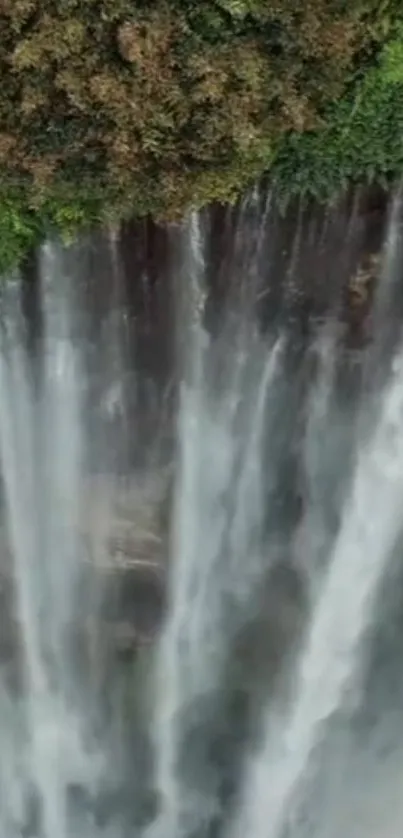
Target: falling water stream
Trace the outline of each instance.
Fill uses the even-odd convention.
[[[353,838],[398,838],[403,817],[399,791],[403,762],[401,654],[403,650],[402,542],[403,460],[402,205],[399,191],[392,202],[377,252],[379,285],[352,285],[369,247],[356,198],[351,207],[316,218],[300,205],[290,226],[274,213],[270,195],[259,188],[223,217],[197,212],[166,236],[170,264],[155,265],[149,234],[139,235],[136,277],[126,275],[120,234],[66,248],[51,240],[39,252],[35,287],[40,311],[35,344],[28,339],[31,313],[23,308],[23,279],[17,275],[4,282],[0,300],[1,607],[0,644],[0,838],[124,838],[334,838],[343,831]],[[357,326],[350,298],[352,292],[368,309]],[[147,455],[152,426],[160,440]],[[162,502],[169,515],[162,529]]]

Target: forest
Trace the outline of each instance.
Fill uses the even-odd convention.
[[[399,0],[184,0],[0,0],[0,271],[9,271],[48,231],[56,231],[68,242],[81,230],[147,215],[158,221],[177,221],[191,208],[199,208],[212,202],[231,203],[256,179],[267,174],[275,197],[283,205],[296,196],[330,200],[351,183],[374,181],[387,185],[403,173],[403,7]]]

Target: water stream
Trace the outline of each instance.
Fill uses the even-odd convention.
[[[403,575],[401,566],[403,482],[402,206],[399,190],[389,206],[386,227],[369,259],[374,237],[360,214],[360,197],[322,220],[300,205],[290,222],[275,216],[270,195],[258,188],[226,216],[193,213],[182,227],[168,231],[163,249],[146,231],[138,236],[135,274],[127,268],[127,246],[117,232],[67,248],[49,240],[39,254],[35,281],[36,307],[25,307],[23,276],[10,277],[3,287],[0,302],[0,453],[2,484],[0,540],[0,838],[72,838],[78,836],[169,838],[334,838],[342,830],[354,838],[399,835],[403,816],[398,779],[403,761],[402,699]],[[363,266],[377,261],[378,285]]]

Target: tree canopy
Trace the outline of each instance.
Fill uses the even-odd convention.
[[[157,219],[179,218],[190,206],[232,199],[262,172],[270,170],[281,194],[307,192],[323,196],[340,187],[345,179],[392,174],[402,168],[403,75],[402,70],[403,38],[401,0],[146,0],[0,0],[0,267],[12,263],[50,225],[67,234],[84,225],[151,213]]]

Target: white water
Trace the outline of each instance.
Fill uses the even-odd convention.
[[[252,419],[254,444],[247,452],[248,467],[238,489],[232,484],[233,440],[229,413],[211,410],[207,371],[214,362],[198,343],[195,379],[182,394],[179,431],[181,450],[174,550],[175,559],[169,616],[163,639],[160,672],[156,757],[162,810],[156,834],[177,836],[198,834],[214,814],[214,790],[193,789],[181,773],[180,745],[186,725],[186,708],[218,687],[231,635],[224,618],[226,588],[220,587],[223,574],[232,596],[250,605],[256,581],[266,570],[271,557],[261,553],[255,563],[248,560],[263,486],[261,404],[276,398],[276,373],[282,343],[271,349],[262,380],[260,397],[250,395],[250,404],[257,407]],[[368,439],[357,442],[351,488],[346,494],[338,535],[329,555],[324,579],[321,567],[309,567],[317,576],[311,615],[292,681],[293,687],[288,709],[278,710],[270,696],[260,749],[248,763],[230,838],[282,838],[287,835],[298,838],[313,831],[305,827],[299,811],[309,784],[317,749],[326,738],[326,726],[336,714],[351,707],[351,696],[359,688],[365,634],[375,617],[376,596],[401,528],[400,510],[403,498],[403,349],[394,362],[392,378],[385,386],[379,409],[373,410],[369,401],[363,406],[364,412],[373,416],[373,427]],[[315,458],[327,453],[325,440],[311,440],[314,429],[323,434],[334,431],[331,423],[342,418],[331,414],[334,340],[325,352],[321,389],[312,400],[308,426],[306,465],[315,472]],[[229,554],[216,552],[228,522],[220,516],[219,496],[227,489],[235,495],[235,514],[230,523]],[[321,497],[314,494],[308,499],[307,528],[320,526]],[[391,213],[386,259],[388,266],[395,260],[397,209]],[[234,405],[238,394],[233,382],[239,380],[239,369],[229,388],[229,404]],[[225,406],[225,387],[217,401]],[[244,350],[253,354],[253,341]],[[298,241],[302,233],[299,218]]]
[[[248,835],[258,838],[295,838],[313,834],[311,824],[305,825],[300,812],[313,773],[321,769],[317,760],[320,747],[326,739],[326,726],[336,714],[348,709],[359,685],[365,634],[376,617],[376,596],[394,547],[402,530],[401,512],[403,499],[403,347],[393,360],[390,378],[383,392],[377,394],[377,404],[375,412],[368,399],[362,407],[367,430],[371,415],[373,427],[367,439],[358,439],[351,489],[345,499],[338,537],[332,549],[324,579],[320,578],[306,634],[293,677],[293,690],[288,709],[280,711],[269,702],[262,737],[262,746],[249,762],[239,805],[230,833],[233,838]],[[389,282],[396,281],[396,252],[401,243],[396,228],[400,224],[399,203],[394,202],[386,250],[386,266]],[[322,377],[319,390],[311,404],[320,411],[328,411],[329,393]],[[311,455],[323,451],[323,441],[318,439],[317,444],[311,441]],[[309,414],[315,428],[315,410]],[[321,505],[319,498],[312,510]],[[393,278],[389,274],[394,263]]]
[[[8,535],[14,563],[17,617],[20,625],[26,702],[9,731],[2,729],[4,738],[11,735],[10,749],[22,749],[10,792],[19,800],[19,813],[11,800],[6,800],[0,812],[0,829],[5,838],[19,831],[18,818],[23,816],[23,799],[33,793],[39,803],[44,838],[69,836],[66,790],[70,783],[80,783],[89,789],[97,780],[100,767],[99,758],[88,746],[88,720],[82,715],[73,656],[71,629],[77,616],[76,606],[82,549],[79,539],[80,494],[82,483],[82,452],[85,441],[81,410],[82,370],[73,339],[75,309],[70,278],[64,275],[57,248],[47,245],[42,254],[42,294],[44,321],[44,342],[42,359],[42,381],[38,392],[33,389],[32,369],[23,347],[23,330],[13,296],[10,301],[10,311],[6,310],[0,366],[0,447],[6,504]]]
[[[184,243],[192,257],[187,262],[193,302],[192,327],[184,347],[188,362],[189,377],[182,385],[179,419],[179,449],[172,553],[173,559],[168,617],[161,644],[157,688],[157,708],[155,734],[157,788],[161,798],[161,814],[155,829],[163,836],[179,836],[202,826],[214,813],[216,805],[214,789],[193,788],[181,769],[183,733],[188,723],[187,718],[195,702],[206,702],[221,686],[226,657],[234,633],[244,617],[243,609],[250,604],[264,566],[262,559],[263,489],[264,478],[262,454],[267,399],[279,373],[282,349],[281,340],[274,344],[266,360],[253,334],[248,347],[250,358],[234,355],[226,370],[225,385],[218,390],[214,383],[215,356],[201,322],[203,291],[203,243],[199,227],[193,218]],[[249,375],[248,404],[244,403],[245,380]],[[242,438],[235,425],[240,419]]]
[[[241,813],[235,829],[235,835],[252,835],[256,838],[280,838],[291,822],[291,835],[301,835],[299,825],[292,826],[293,808],[315,750],[324,735],[323,727],[349,698],[349,691],[354,688],[360,664],[360,646],[366,629],[373,618],[374,600],[384,569],[401,528],[400,512],[403,500],[403,353],[396,362],[392,381],[385,396],[385,402],[379,422],[372,437],[359,454],[351,496],[347,500],[340,532],[330,560],[328,573],[314,608],[295,683],[295,694],[290,711],[283,722],[283,731],[273,730],[273,721],[269,711],[263,749],[252,765]]]
[[[343,747],[339,761],[322,765],[324,748],[336,722],[359,704],[366,658],[366,636],[377,619],[379,592],[401,529],[403,494],[403,350],[399,350],[375,400],[362,401],[362,416],[349,436],[340,425],[347,418],[338,408],[335,392],[338,331],[326,328],[318,347],[321,364],[318,382],[306,402],[300,455],[306,482],[305,506],[296,533],[284,532],[267,504],[277,502],[278,477],[287,454],[278,432],[290,425],[290,414],[301,406],[287,399],[299,378],[287,380],[290,333],[262,337],[253,321],[253,296],[262,292],[260,270],[270,249],[264,235],[271,201],[267,202],[259,225],[259,192],[240,212],[233,270],[252,282],[230,296],[231,307],[217,340],[208,335],[203,321],[208,290],[207,230],[202,219],[194,213],[181,238],[181,304],[178,314],[178,366],[181,377],[177,423],[178,438],[167,615],[157,651],[151,726],[157,811],[148,816],[148,826],[128,827],[122,811],[106,829],[89,814],[72,813],[68,790],[72,784],[95,796],[105,785],[119,786],[121,769],[112,764],[103,731],[93,738],[93,709],[77,666],[73,629],[78,620],[83,553],[80,532],[86,451],[92,431],[85,405],[87,381],[86,348],[79,333],[80,297],[61,250],[52,244],[43,249],[41,270],[44,335],[37,377],[26,353],[15,287],[11,286],[2,299],[3,328],[0,358],[0,447],[9,545],[12,552],[24,687],[10,696],[5,670],[0,666],[0,838],[19,838],[26,833],[26,801],[32,792],[39,803],[39,827],[31,823],[29,838],[138,834],[166,838],[211,838],[211,823],[228,820],[219,833],[232,838],[336,838],[338,822],[352,838],[371,836],[395,835],[400,816],[396,774],[400,763],[396,754],[385,770],[379,806],[370,806],[357,780],[357,798],[365,814],[355,823],[355,795],[343,805]],[[298,636],[274,687],[266,686],[266,706],[256,703],[254,712],[262,714],[257,745],[244,744],[242,778],[236,801],[223,812],[220,773],[207,751],[227,691],[239,632],[262,605],[260,597],[284,550],[284,562],[299,571],[308,592],[303,635]],[[126,360],[125,300],[117,291],[118,316],[106,329],[112,345],[104,347],[106,394],[115,392]],[[384,271],[392,291],[398,278],[400,205],[396,201],[390,219]],[[324,498],[340,473],[346,477],[338,533],[328,533]],[[304,229],[300,212],[287,278],[296,284]],[[312,803],[321,768],[330,779],[322,802]],[[104,552],[110,509],[99,524],[99,551]],[[306,807],[317,805],[319,827],[303,821]],[[116,240],[111,240],[112,274],[120,284]],[[370,776],[366,757],[354,755],[357,772]],[[346,453],[350,444],[355,446],[351,479]],[[251,226],[255,235],[248,251],[242,250]],[[368,812],[373,812],[378,827],[368,827]],[[377,328],[385,329],[380,303]],[[135,416],[126,433],[136,433]]]

